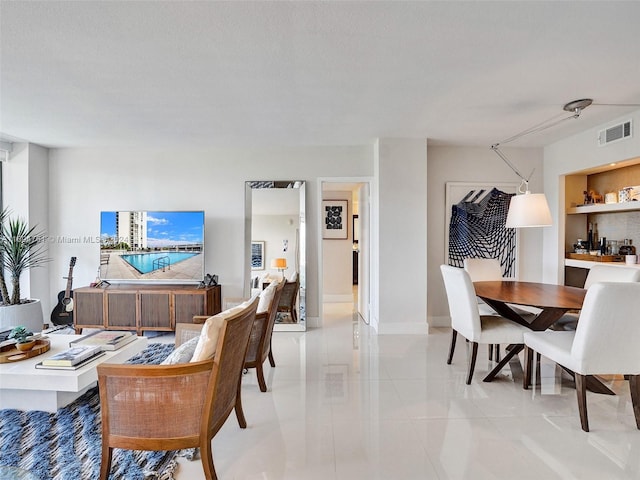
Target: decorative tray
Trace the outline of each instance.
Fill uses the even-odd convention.
[[[35,345],[31,350],[25,351],[20,351],[16,348],[15,344],[7,345],[0,347],[0,364],[14,362],[34,357],[46,352],[50,349],[50,341],[46,339],[37,339]]]

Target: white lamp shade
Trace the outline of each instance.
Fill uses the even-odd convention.
[[[520,228],[531,227],[552,226],[552,220],[550,210],[546,198],[544,194],[533,194],[528,192],[524,194],[512,196],[505,226],[508,228]]]

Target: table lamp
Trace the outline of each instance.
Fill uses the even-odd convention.
[[[271,264],[271,268],[277,269],[282,274],[283,280],[284,278],[284,272],[287,268],[287,262],[286,258],[273,258]]]

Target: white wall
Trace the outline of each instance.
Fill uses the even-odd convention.
[[[640,157],[640,137],[638,130],[640,123],[640,109],[631,114],[627,114],[600,126],[590,129],[544,148],[544,172],[545,190],[550,206],[553,219],[553,226],[544,231],[543,246],[544,252],[543,259],[543,281],[551,283],[563,283],[565,214],[563,210],[564,204],[564,175],[591,168]],[[630,138],[601,147],[597,145],[598,132],[602,129],[632,119],[633,128],[636,130]]]
[[[353,207],[352,191],[330,191],[323,191],[323,200],[347,200],[348,204],[346,219],[348,235],[346,239],[323,239],[323,302],[348,302],[353,300],[352,269],[353,241],[352,223]]]
[[[445,192],[446,182],[453,181],[484,182],[520,182],[519,178],[490,148],[466,147],[441,147],[429,146],[428,151],[428,211],[427,215],[428,233],[428,268],[427,273],[429,326],[450,326],[448,306],[439,266],[445,262],[445,239],[446,217]],[[521,229],[519,233],[519,276],[520,280],[539,281],[542,275],[542,253],[541,249],[543,229]],[[501,148],[518,170],[527,174],[535,167],[535,172],[531,179],[530,190],[535,193],[543,191],[542,149]]]
[[[319,211],[317,185],[317,177],[372,176],[372,147],[351,147],[334,147],[250,149],[169,150],[152,148],[142,149],[94,148],[55,149],[50,151],[50,189],[49,193],[51,234],[72,237],[95,237],[99,232],[99,213],[103,210],[119,210],[204,209],[206,214],[205,251],[205,271],[219,274],[223,296],[238,297],[243,295],[245,192],[245,180],[282,180],[298,179],[307,181],[307,310],[309,317],[318,317],[318,283],[317,220]],[[74,286],[87,285],[95,278],[99,257],[98,243],[62,243],[52,245],[51,254],[57,260],[50,276],[52,287],[50,294],[55,295],[60,277],[66,274],[69,256],[77,256]]]
[[[428,330],[427,317],[427,248],[428,244],[427,227],[427,147],[425,139],[380,139],[377,144],[377,154],[375,159],[378,188],[372,195],[373,205],[378,207],[380,223],[372,225],[373,237],[372,258],[379,258],[379,285],[372,285],[372,296],[379,299],[377,307],[372,297],[372,325],[377,328],[379,333],[405,333],[426,334]]]
[[[307,181],[308,312],[310,317],[318,316],[317,235],[317,177],[374,176],[374,167],[379,178],[372,191],[372,207],[382,206],[379,221],[372,218],[372,249],[373,269],[380,269],[381,285],[371,285],[372,323],[382,333],[414,331],[426,326],[427,314],[431,325],[437,325],[449,316],[438,267],[444,260],[444,194],[446,181],[518,181],[514,173],[487,148],[426,147],[423,140],[382,139],[374,150],[369,147],[303,148],[259,150],[215,150],[169,151],[150,149],[58,149],[50,151],[49,172],[40,163],[33,175],[40,178],[49,173],[49,232],[54,237],[95,237],[99,232],[99,211],[104,210],[131,209],[204,209],[206,213],[206,271],[219,274],[224,296],[242,296],[244,209],[244,181],[252,180],[300,178]],[[54,301],[71,256],[79,257],[74,274],[74,286],[86,285],[95,279],[99,252],[97,243],[66,243],[62,241],[51,244],[49,303]],[[542,256],[539,251],[543,229],[527,230],[521,241],[520,271],[524,279],[539,280],[542,274]],[[504,148],[516,166],[526,172],[536,168],[531,184],[531,191],[542,191],[542,156],[539,150]],[[561,169],[568,172],[638,153],[637,136],[631,141],[637,146],[615,144],[595,151],[608,154],[588,162],[568,163]],[[552,170],[569,158],[588,158],[583,149],[569,146],[569,150],[579,152],[569,155],[559,143],[544,152],[559,150],[556,157],[548,157]],[[35,179],[31,190],[45,191],[47,183]],[[14,183],[4,191],[25,192]],[[397,282],[395,277],[411,279],[406,292],[407,282]],[[573,142],[579,147],[585,140],[579,136]],[[552,187],[548,184],[545,193],[554,195]],[[406,312],[400,312],[397,304],[406,305]],[[376,325],[382,317],[384,326]],[[593,132],[584,134],[593,139]]]

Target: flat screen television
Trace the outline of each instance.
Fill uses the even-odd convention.
[[[100,218],[100,279],[112,282],[125,282],[192,283],[202,281],[204,274],[204,211],[102,211]]]

